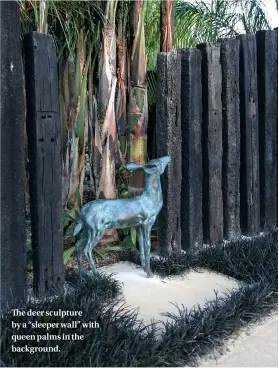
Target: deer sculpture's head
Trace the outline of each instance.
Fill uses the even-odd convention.
[[[154,159],[145,164],[139,164],[133,163],[127,164],[127,168],[129,171],[133,171],[137,170],[142,169],[148,174],[153,174],[157,173],[160,175],[164,172],[167,165],[171,160],[170,156],[165,156],[165,157]]]

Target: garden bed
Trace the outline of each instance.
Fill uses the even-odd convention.
[[[11,351],[11,336],[13,332],[10,328],[12,317],[9,313],[2,315],[2,361],[8,366],[127,366],[196,366],[199,359],[216,348],[221,348],[230,336],[249,324],[267,316],[277,308],[278,296],[278,266],[277,231],[263,236],[250,239],[241,239],[214,247],[207,247],[196,253],[187,252],[182,254],[174,254],[165,259],[152,258],[151,265],[152,271],[164,277],[168,277],[203,267],[234,278],[244,283],[241,287],[224,295],[218,295],[201,308],[197,306],[189,311],[180,305],[178,315],[170,312],[168,321],[164,323],[164,332],[158,337],[155,325],[144,326],[138,319],[137,313],[124,305],[117,309],[122,286],[112,277],[104,275],[86,283],[79,284],[78,278],[71,276],[72,283],[76,283],[76,292],[34,304],[30,303],[26,308],[41,310],[83,310],[83,322],[95,320],[100,324],[99,329],[76,332],[86,335],[83,341],[58,341],[59,353],[18,354]],[[122,252],[121,258],[139,263],[138,252],[134,251]],[[28,327],[24,333],[41,333]],[[43,346],[53,346],[53,341],[45,341]],[[54,328],[51,333],[58,333]],[[19,346],[27,343],[19,342]],[[23,333],[19,329],[18,334]]]

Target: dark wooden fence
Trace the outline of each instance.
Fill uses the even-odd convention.
[[[163,181],[169,183],[167,188],[163,187],[165,204],[159,216],[159,247],[165,247],[165,239],[172,239],[174,228],[169,226],[169,219],[181,218],[181,242],[179,236],[173,244],[173,248],[180,249],[200,246],[204,243],[211,244],[243,235],[255,235],[262,231],[277,226],[277,192],[278,178],[277,165],[278,117],[277,30],[259,31],[256,35],[242,35],[235,39],[222,39],[217,42],[198,45],[196,49],[185,49],[167,54],[158,54],[158,97],[156,122],[157,128],[157,155],[169,154],[172,158],[169,170],[164,174]],[[174,115],[173,109],[180,105],[180,111]],[[177,187],[180,183],[180,170],[182,174],[181,190]],[[181,58],[181,69],[177,63],[179,54]],[[170,203],[169,198],[175,198],[174,204]],[[175,65],[167,60],[177,60]],[[176,126],[176,135],[172,134]],[[180,78],[177,83],[170,83]],[[178,217],[178,207],[181,211]],[[160,233],[164,235],[161,240]],[[173,193],[169,192],[172,187]]]
[[[26,123],[28,139],[30,207],[31,217],[33,261],[34,287],[35,294],[46,294],[57,288],[62,288],[64,284],[63,245],[62,206],[62,182],[60,134],[59,101],[58,90],[57,61],[54,41],[51,35],[34,32],[25,35],[24,42],[25,69],[26,89],[27,115]]]
[[[256,35],[243,35],[238,38],[200,45],[195,49],[187,49],[172,53],[159,53],[157,76],[158,86],[156,142],[158,156],[170,155],[172,160],[162,178],[164,204],[158,219],[158,240],[160,248],[186,249],[190,247],[200,247],[204,243],[215,244],[220,241],[244,234],[256,234],[260,231],[277,225],[277,147],[278,119],[277,30],[260,32]],[[33,32],[25,36],[24,45],[29,159],[29,174],[34,277],[34,292],[45,294],[63,286],[64,276],[63,257],[62,210],[62,191],[57,69],[55,47],[51,36]],[[18,3],[14,1],[0,2],[1,36],[1,302],[17,305],[27,297],[24,195],[24,109],[23,77]]]
[[[1,36],[1,301],[2,305],[9,304],[9,306],[18,305],[25,300],[27,293],[27,261],[25,207],[24,198],[25,134],[23,66],[25,64],[26,96],[27,116],[26,123],[28,136],[29,162],[29,179],[34,279],[34,293],[46,295],[64,286],[63,246],[61,160],[59,107],[56,52],[52,36],[33,32],[25,36],[24,43],[24,63],[22,57],[22,44],[20,38],[19,4],[15,1],[0,2]]]
[[[1,37],[1,301],[2,309],[7,302],[12,307],[18,305],[25,300],[27,288],[26,283],[26,248],[24,186],[24,118],[23,75],[21,52],[20,27],[19,12],[18,4],[14,1],[1,2],[0,7]]]

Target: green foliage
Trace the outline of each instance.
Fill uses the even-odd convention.
[[[73,233],[74,229],[80,218],[80,213],[82,206],[82,201],[80,193],[78,188],[76,186],[76,196],[78,208],[76,209],[68,210],[70,209],[64,209],[62,214],[63,226],[63,232],[64,236],[66,235],[70,237],[73,237]],[[70,260],[75,251],[75,246],[73,246],[63,251],[63,262],[65,266]]]
[[[199,1],[187,2],[179,0],[176,3],[174,42],[175,48],[180,48],[195,47],[200,43],[219,40],[218,38],[234,37],[242,33],[253,34],[262,29],[270,29],[265,10],[265,6],[262,0],[213,0],[209,3],[204,1]]]
[[[65,250],[64,249],[63,256],[63,264],[66,265],[70,260],[75,251],[75,246],[69,248]]]
[[[155,0],[145,0],[145,34],[146,32],[145,38],[145,42],[147,62],[147,70],[155,71],[157,62],[157,55],[160,50],[160,11],[161,1]]]
[[[117,187],[119,195],[120,198],[124,199],[128,198],[128,189],[129,185],[130,173],[127,169],[125,165],[121,165],[119,169],[117,170],[116,174],[116,178],[118,183]],[[118,231],[119,235],[122,240],[123,247],[127,247],[136,248],[137,240],[137,234],[135,229],[134,228],[130,228],[128,229],[118,229]]]
[[[117,171],[116,170],[116,175],[117,189],[119,198],[123,198],[124,199],[128,197],[128,189],[129,185],[130,173],[127,169],[125,165],[121,165]]]
[[[78,188],[76,186],[76,195],[77,203],[79,211],[80,213],[82,206],[82,204],[81,195]]]
[[[148,102],[149,112],[150,110],[156,102],[157,92],[157,75],[155,71],[148,71],[147,74],[147,88],[148,98]]]
[[[137,240],[137,234],[135,229],[133,228],[129,228],[125,229],[119,230],[120,236],[122,236],[122,243],[125,248],[136,248]]]

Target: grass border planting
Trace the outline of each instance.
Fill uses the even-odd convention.
[[[81,284],[74,273],[67,274],[67,281],[75,285],[75,291],[50,300],[46,299],[36,303],[30,302],[23,308],[43,311],[52,310],[75,310],[82,311],[82,322],[96,321],[100,328],[83,330],[81,326],[74,330],[77,334],[84,335],[84,340],[66,341],[19,341],[13,344],[17,346],[31,345],[51,346],[58,345],[59,353],[16,353],[11,351],[12,335],[41,335],[43,330],[31,328],[28,322],[32,317],[15,317],[8,311],[2,311],[1,352],[2,362],[8,367],[55,367],[141,367],[152,366],[157,367],[196,366],[200,358],[214,349],[222,347],[230,336],[249,324],[269,315],[278,305],[278,250],[277,231],[252,238],[242,238],[210,247],[206,247],[196,252],[189,251],[179,254],[172,254],[162,258],[152,258],[151,263],[152,272],[164,278],[184,273],[191,269],[207,268],[242,281],[240,288],[215,297],[212,301],[207,302],[203,308],[196,306],[189,310],[178,305],[177,314],[167,314],[170,319],[164,323],[165,330],[158,335],[156,325],[145,325],[140,321],[137,312],[127,307],[121,298],[121,285],[110,276],[102,274],[97,278]],[[139,256],[135,250],[127,250],[121,254],[121,259],[139,264]],[[24,319],[28,327],[15,332],[11,327],[11,321],[23,323]],[[45,316],[35,318],[40,322],[55,322],[53,317]],[[62,334],[61,329],[53,328],[47,332],[52,335]],[[74,318],[66,316],[63,321],[70,322]],[[63,333],[71,333],[65,327]]]

